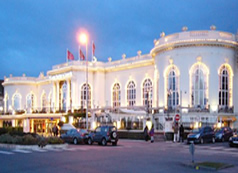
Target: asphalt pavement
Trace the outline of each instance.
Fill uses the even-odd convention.
[[[30,172],[39,173],[56,172],[60,173],[73,172],[100,172],[114,172],[133,173],[131,172],[156,173],[160,172],[171,173],[176,172],[180,173],[201,172],[211,172],[211,170],[203,170],[205,169],[196,170],[190,167],[184,166],[188,163],[191,163],[192,159],[189,149],[189,145],[184,143],[162,142],[158,142],[152,143],[139,140],[119,140],[118,145],[114,146],[110,145],[104,147],[96,144],[90,145],[70,145],[66,148],[48,148],[30,150],[18,149],[10,149],[0,148],[0,173],[16,173],[14,172],[23,173],[32,173]],[[238,164],[238,148],[230,148],[227,143],[217,143],[213,144],[195,145],[195,162],[209,161],[233,164],[236,167],[217,171],[218,172],[237,172]]]

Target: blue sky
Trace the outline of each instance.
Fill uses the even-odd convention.
[[[96,56],[99,61],[107,61],[108,57],[112,57],[112,60],[116,60],[121,59],[122,54],[125,53],[127,57],[136,56],[138,50],[142,50],[142,54],[149,53],[153,46],[153,40],[158,39],[161,32],[164,31],[166,35],[179,32],[183,26],[187,26],[189,30],[208,30],[212,24],[218,28],[216,29],[233,33],[237,33],[238,27],[238,0],[110,0],[10,0],[0,0],[0,56],[1,62],[0,75],[0,79],[11,74],[14,76],[20,76],[24,73],[28,76],[37,77],[41,71],[45,73],[54,65],[66,62],[66,51],[67,47],[77,58],[78,45],[76,37],[78,31],[82,28],[86,29],[90,35],[89,41],[94,40],[96,47]]]

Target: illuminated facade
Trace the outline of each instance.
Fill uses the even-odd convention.
[[[27,77],[25,76],[4,78],[4,85],[5,90],[4,101],[4,111],[6,115],[1,116],[1,126],[6,121],[11,121],[14,126],[19,125],[19,120],[27,131],[35,131],[35,124],[45,121],[45,133],[47,130],[47,126],[59,121],[68,112],[82,109],[86,107],[86,91],[88,88],[88,103],[91,114],[90,122],[93,124],[107,121],[115,124],[120,128],[126,128],[130,123],[130,129],[142,129],[149,116],[154,123],[156,130],[163,130],[165,120],[178,114],[185,126],[192,126],[195,124],[201,124],[214,125],[219,122],[234,128],[238,127],[237,119],[238,109],[238,91],[233,88],[238,85],[238,44],[236,35],[226,32],[216,31],[213,26],[211,30],[203,31],[189,31],[185,28],[182,32],[166,36],[163,32],[160,39],[154,41],[154,47],[149,54],[142,55],[139,50],[137,56],[128,58],[124,54],[121,60],[113,61],[109,57],[108,62],[89,62],[88,85],[86,85],[85,62],[79,61],[73,61],[54,66],[45,76],[42,74],[37,78]],[[19,115],[19,111],[24,113]]]

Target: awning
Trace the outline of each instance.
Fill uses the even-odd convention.
[[[133,110],[125,109],[121,109],[119,110],[123,113],[132,114],[140,114],[144,115],[147,113],[145,111],[141,110]]]
[[[233,115],[220,115],[222,116],[218,116],[218,121],[232,121],[232,122],[236,121],[236,117]]]

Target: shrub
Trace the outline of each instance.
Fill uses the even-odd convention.
[[[39,140],[40,139],[35,138],[31,135],[28,134],[28,135],[23,136],[22,139],[23,139],[21,144],[26,145],[34,145],[38,144]]]
[[[5,143],[9,144],[13,143],[13,137],[7,133],[0,136],[0,143]]]
[[[47,140],[48,144],[63,144],[64,142],[61,138],[55,137],[48,137]]]

